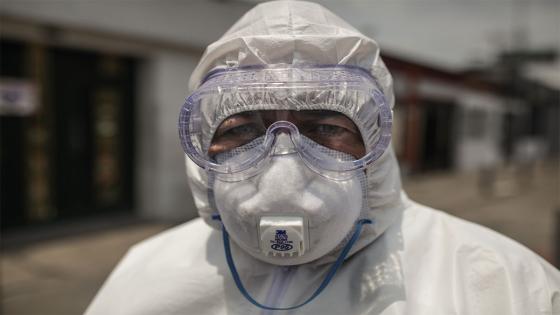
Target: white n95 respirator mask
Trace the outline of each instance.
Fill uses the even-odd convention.
[[[298,153],[284,150],[283,154],[274,154],[259,173],[249,178],[238,181],[223,180],[219,176],[214,178],[213,191],[216,206],[219,211],[222,223],[234,242],[253,257],[271,264],[282,265],[297,265],[313,261],[336,249],[352,231],[362,209],[364,197],[363,188],[365,177],[363,171],[356,172],[343,178],[331,179],[319,174],[308,167]],[[253,150],[262,139],[258,139],[231,152],[217,156],[217,160],[234,159],[236,154],[241,154]],[[321,146],[321,152],[333,159],[353,159],[349,155]],[[282,134],[277,137],[277,148],[286,148],[291,141],[288,135]]]

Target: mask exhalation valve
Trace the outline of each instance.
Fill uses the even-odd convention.
[[[259,230],[261,251],[267,256],[294,257],[303,255],[307,249],[308,245],[308,233],[307,226],[303,217],[293,216],[265,216],[260,218]]]

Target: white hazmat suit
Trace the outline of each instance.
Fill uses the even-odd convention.
[[[236,286],[226,263],[219,222],[211,219],[217,211],[215,197],[207,173],[187,158],[187,174],[200,217],[135,245],[111,274],[87,310],[86,314],[277,314],[519,314],[560,314],[560,273],[545,261],[521,245],[490,230],[418,204],[408,199],[402,190],[397,162],[390,148],[366,170],[366,206],[360,215],[376,222],[372,226],[366,227],[341,268],[323,292],[309,304],[291,311],[274,311],[258,308],[245,299]],[[219,40],[208,47],[191,78],[190,89],[195,90],[208,72],[222,67],[286,64],[350,65],[366,69],[377,79],[391,107],[393,103],[392,80],[380,57],[377,43],[366,37],[342,20],[319,5],[305,2],[278,1],[261,4],[248,12]],[[273,306],[292,306],[306,300],[319,285],[338,254],[335,250],[312,262],[290,266],[269,264],[253,257],[232,242],[232,250],[238,272],[247,290],[260,303]],[[291,191],[288,186],[280,191]]]

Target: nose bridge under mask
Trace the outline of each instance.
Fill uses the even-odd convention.
[[[270,162],[256,178],[260,189],[275,191],[277,195],[290,194],[296,194],[302,189],[307,186],[309,182],[315,178],[316,174],[313,170],[309,169],[307,165],[303,162],[301,157],[296,153],[290,154],[277,154],[272,156]],[[278,192],[278,183],[279,179],[282,183],[282,190]]]

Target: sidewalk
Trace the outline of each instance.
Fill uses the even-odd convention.
[[[87,306],[112,269],[131,245],[170,227],[160,223],[141,223],[88,234],[55,239],[20,248],[12,248],[1,254],[2,281],[1,314],[50,315],[81,314]],[[509,236],[524,244],[550,261],[553,257],[554,209],[559,207],[560,178],[558,165],[549,163],[538,167],[530,184],[525,173],[521,178],[511,169],[500,170],[496,175],[494,184],[483,184],[484,197],[480,194],[479,174],[433,174],[407,178],[404,182],[405,189],[412,199],[474,222],[482,224]]]
[[[478,173],[432,175],[408,178],[404,182],[404,187],[410,198],[416,201],[447,212],[451,214],[488,227],[512,238],[528,247],[549,261],[553,263],[554,249],[555,226],[557,220],[555,210],[560,211],[560,170],[558,161],[539,164],[535,168],[532,176],[528,172],[510,168],[501,169],[496,172],[494,184],[485,182],[481,187],[480,183],[481,177]]]
[[[70,237],[38,243],[34,246],[29,246],[22,249],[12,249],[6,252],[2,253],[1,264],[2,279],[1,314],[10,315],[22,314],[29,315],[49,315],[82,314],[89,303],[110,272],[131,245],[170,227],[163,224],[140,224],[95,233],[82,236]]]

